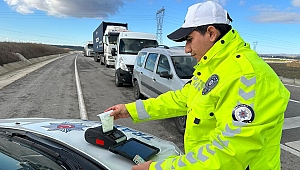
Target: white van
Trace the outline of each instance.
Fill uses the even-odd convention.
[[[132,84],[132,76],[134,64],[137,55],[140,50],[145,47],[150,46],[157,46],[158,44],[157,40],[155,35],[150,33],[134,32],[120,32],[118,39],[117,45],[117,49],[113,48],[112,51],[112,55],[115,56],[115,83],[117,87],[121,86],[125,83],[128,84]]]

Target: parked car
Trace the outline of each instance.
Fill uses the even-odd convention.
[[[70,170],[85,169],[89,170],[96,169],[101,170],[130,169],[134,164],[134,162],[124,157],[111,152],[107,149],[100,147],[90,143],[85,140],[85,132],[90,128],[100,127],[101,123],[97,121],[89,121],[77,119],[61,119],[39,118],[19,118],[17,119],[0,119],[0,161],[1,159],[0,169],[41,169]],[[178,155],[182,154],[179,148],[171,142],[163,140],[149,134],[145,133],[123,126],[115,125],[116,128],[124,133],[129,141],[130,137],[156,147],[160,149],[160,151],[150,159],[156,161],[162,160],[171,155]],[[97,141],[101,146],[101,141]]]
[[[195,66],[197,62],[192,56],[184,52],[184,47],[179,46],[175,47],[159,46],[144,48],[140,50],[138,54],[134,65],[132,82],[133,84],[134,95],[136,99],[151,98],[156,97],[165,92],[172,90],[174,91],[180,89],[192,78]],[[185,130],[185,126],[186,116],[175,118],[176,127],[179,132],[183,134]]]

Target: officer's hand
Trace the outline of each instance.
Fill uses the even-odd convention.
[[[130,117],[130,115],[126,108],[124,104],[120,104],[113,106],[105,110],[105,112],[112,110],[114,110],[110,115],[110,116],[114,116],[114,120],[121,118],[126,118]]]
[[[132,167],[132,170],[149,170],[150,164],[154,161],[149,160],[151,161],[144,162],[146,163],[136,165]]]

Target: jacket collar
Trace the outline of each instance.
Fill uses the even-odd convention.
[[[227,33],[218,41],[213,45],[201,59],[196,66],[201,65],[205,65],[211,60],[214,58],[218,57],[219,58],[223,58],[227,56],[225,55],[217,55],[218,53],[230,45],[227,45],[235,39],[241,39],[237,31],[233,29],[232,29]]]

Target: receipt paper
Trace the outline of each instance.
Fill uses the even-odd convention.
[[[108,132],[112,130],[113,130],[113,126],[114,116],[110,116],[110,112],[111,113],[114,111],[112,110],[96,115],[99,116],[102,123],[102,125],[103,133]]]

